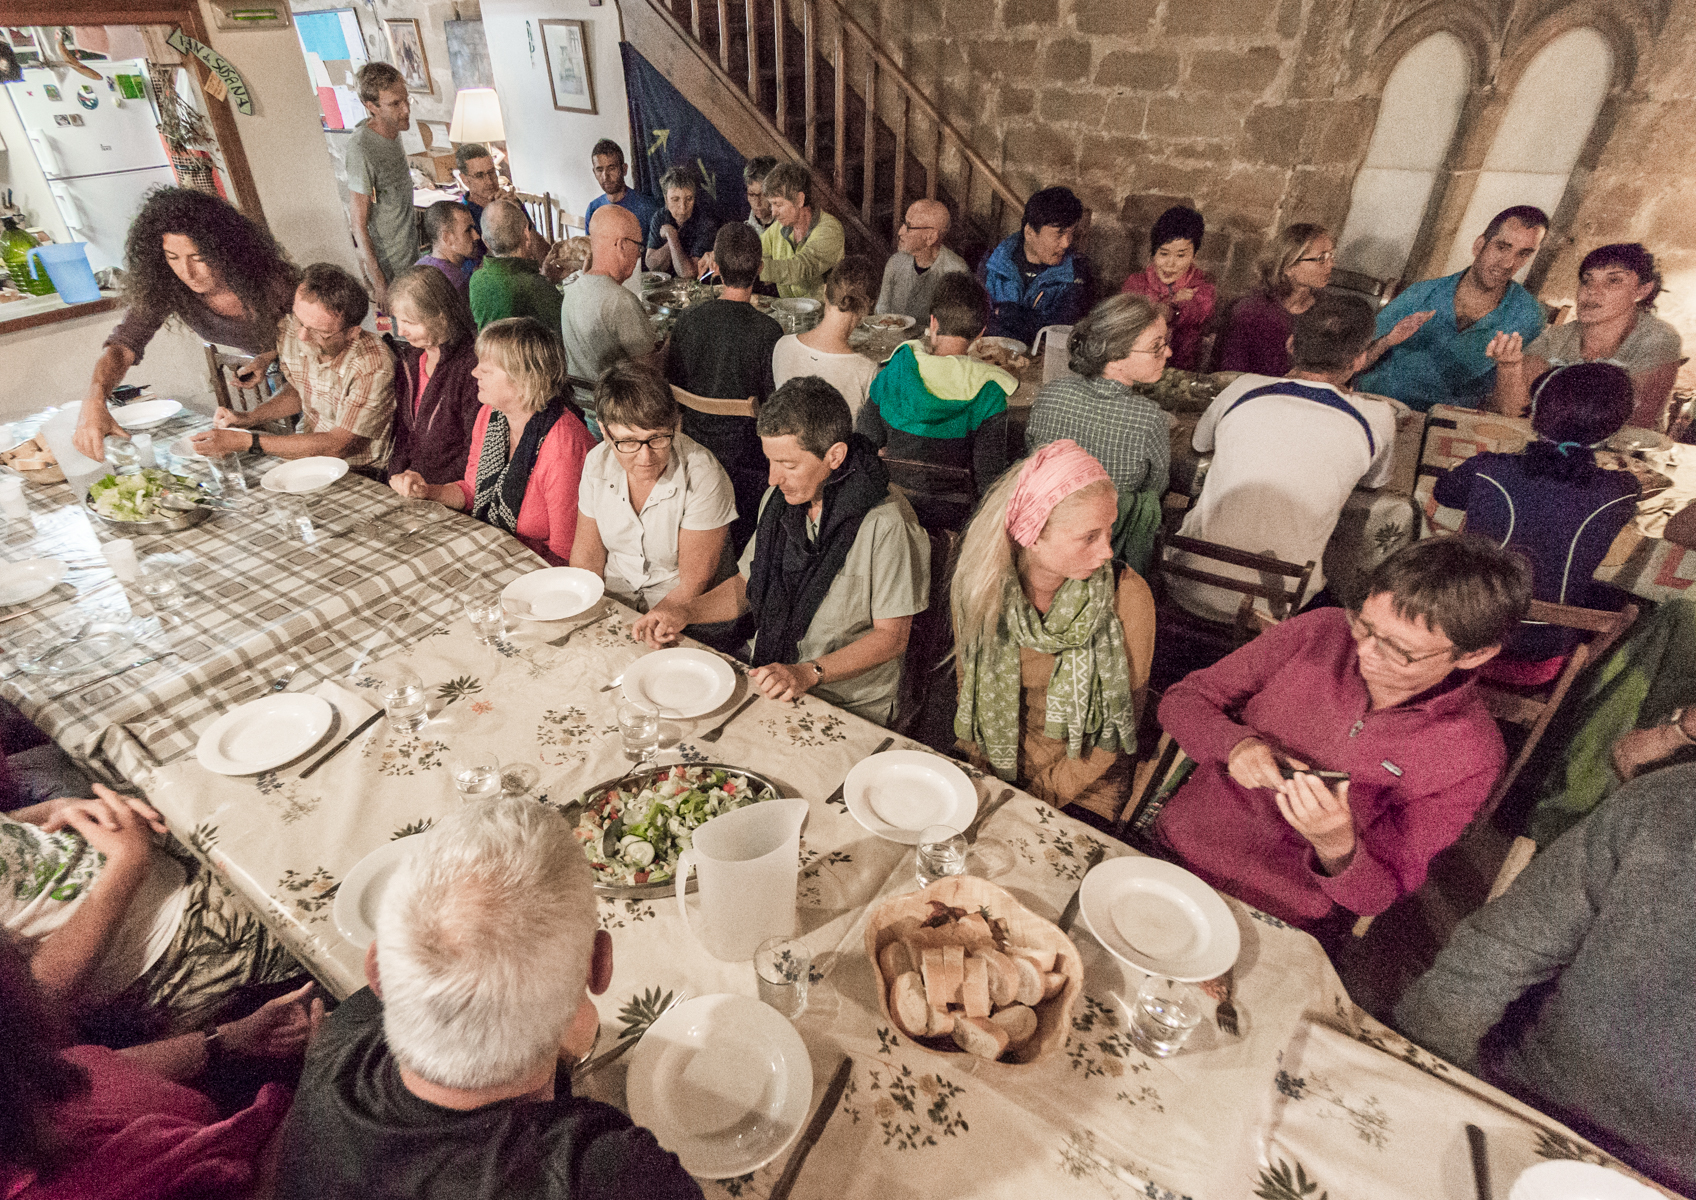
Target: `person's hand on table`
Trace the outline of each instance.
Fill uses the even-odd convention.
[[[252,1014],[220,1026],[220,1041],[231,1053],[252,1057],[284,1058],[302,1054],[323,1020],[323,1002],[319,999],[307,1000],[317,984],[310,982],[296,991],[274,998]]]
[[[1521,334],[1499,331],[1492,336],[1484,351],[1488,357],[1495,361],[1498,367],[1505,366],[1512,367],[1520,365],[1523,361],[1523,338]]]
[[[191,444],[197,454],[209,457],[249,450],[253,438],[246,432],[239,429],[214,429],[192,435]]]
[[[1383,342],[1386,349],[1399,345],[1412,337],[1429,321],[1436,315],[1436,310],[1412,313],[1398,321],[1384,337]]]
[[[679,640],[688,623],[681,615],[670,609],[663,602],[647,613],[640,617],[631,625],[631,639],[647,643],[650,648],[657,649]]]
[[[409,470],[389,478],[390,487],[405,498],[412,499],[434,499],[434,489],[417,471]]]
[[[110,805],[123,805],[146,822],[155,833],[167,834],[168,827],[159,813],[143,799],[119,794],[100,784],[93,784],[97,798],[61,797],[48,801],[46,805],[47,817],[49,821],[63,809],[77,806],[97,804],[102,801]],[[95,816],[112,829],[117,829],[116,820],[103,810]],[[53,828],[64,827],[62,822]]]
[[[1344,780],[1331,789],[1316,775],[1300,771],[1291,779],[1283,781],[1276,795],[1278,807],[1285,820],[1312,845],[1328,872],[1334,874],[1346,867],[1355,850],[1356,839],[1348,797],[1349,783]]]
[[[130,436],[113,418],[104,398],[97,395],[84,399],[79,415],[78,423],[73,433],[73,444],[79,453],[95,461],[103,461],[106,455],[104,440],[109,435],[116,435],[126,439]]]
[[[807,693],[816,681],[817,675],[808,665],[772,663],[762,667],[753,668],[749,673],[750,682],[766,697],[778,701],[798,700]]]
[[[1258,737],[1252,736],[1241,740],[1231,751],[1227,761],[1227,769],[1230,777],[1242,787],[1280,789],[1287,783],[1281,772],[1279,758],[1268,743]],[[1307,765],[1289,759],[1292,766],[1303,767]]]

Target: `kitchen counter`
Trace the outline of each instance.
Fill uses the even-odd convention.
[[[67,304],[56,294],[41,296],[31,296],[0,305],[0,335],[109,311],[119,307],[118,293],[104,290],[99,300],[73,305]]]

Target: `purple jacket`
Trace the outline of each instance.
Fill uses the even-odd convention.
[[[1156,833],[1210,884],[1285,921],[1308,928],[1331,914],[1334,903],[1355,914],[1374,915],[1422,884],[1431,858],[1456,840],[1487,797],[1506,761],[1502,738],[1465,671],[1407,702],[1373,712],[1345,611],[1331,607],[1288,619],[1215,665],[1186,677],[1167,691],[1158,711],[1160,722],[1198,766],[1157,818]],[[1335,877],[1323,874],[1311,845],[1282,818],[1272,790],[1243,788],[1228,776],[1225,762],[1235,744],[1255,734],[1315,768],[1350,772],[1349,797],[1358,843],[1349,865]]]
[[[418,384],[423,351],[406,344],[401,347],[395,369],[396,420],[394,445],[387,470],[391,477],[410,469],[418,472],[429,484],[440,485],[458,481],[464,475],[473,428],[481,408],[472,372],[478,363],[471,340],[446,346],[419,399]]]

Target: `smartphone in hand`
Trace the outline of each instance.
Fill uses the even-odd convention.
[[[1349,772],[1310,769],[1299,772],[1314,775],[1327,784],[1334,784],[1349,781],[1351,777]],[[1292,779],[1299,771],[1287,763],[1280,763],[1280,772],[1284,779]]]

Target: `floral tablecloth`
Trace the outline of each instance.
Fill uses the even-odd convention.
[[[1669,449],[1645,452],[1642,456],[1656,470],[1672,478],[1673,486],[1639,504],[1637,517],[1621,530],[1593,577],[1652,601],[1687,598],[1696,579],[1696,553],[1660,537],[1670,517],[1696,498],[1696,451],[1681,444]],[[1421,459],[1421,466],[1445,470],[1480,452],[1518,452],[1533,436],[1529,419],[1438,405],[1430,409],[1430,424]],[[1465,513],[1438,505],[1432,497],[1433,474],[1422,475],[1415,495],[1427,518],[1427,531],[1458,529]]]

